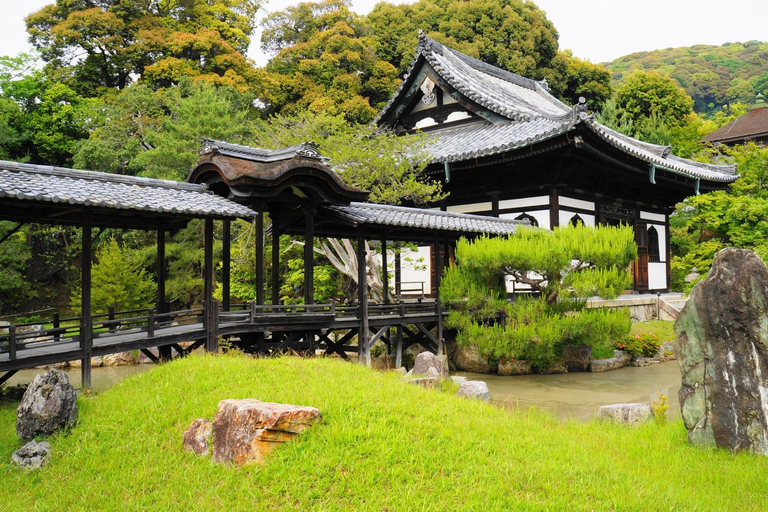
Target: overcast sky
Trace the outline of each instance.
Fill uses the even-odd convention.
[[[649,0],[631,2],[619,0],[536,0],[536,4],[543,9],[560,34],[560,49],[572,49],[575,56],[597,63],[606,62],[630,53],[672,47],[755,40],[768,41],[768,0],[731,0],[726,2],[710,0]],[[50,0],[3,0],[3,14],[0,18],[0,55],[13,55],[30,50],[23,20],[26,15],[54,1]],[[289,5],[299,3],[294,0],[270,0],[262,14],[282,9]],[[353,0],[353,11],[362,14],[370,12],[376,0]],[[259,36],[255,34],[249,55],[263,65],[267,58],[258,51]]]

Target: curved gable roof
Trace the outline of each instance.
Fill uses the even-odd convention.
[[[429,136],[432,142],[426,149],[432,153],[432,163],[453,162],[508,152],[548,140],[583,126],[617,149],[642,161],[686,177],[720,183],[730,183],[739,178],[734,165],[721,166],[696,162],[671,155],[669,147],[646,143],[610,129],[591,118],[583,101],[570,108],[548,92],[546,82],[532,80],[488,64],[450,48],[420,34],[415,57],[402,83],[375,121],[379,125],[394,125],[401,114],[407,90],[413,90],[414,82],[426,65],[449,86],[464,97],[501,118],[498,122],[483,121],[453,125],[449,123],[430,129]]]

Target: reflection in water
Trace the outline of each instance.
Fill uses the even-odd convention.
[[[138,364],[136,365],[102,367],[96,367],[92,368],[92,390],[95,392],[101,392],[121,380],[134,374],[150,370],[155,365],[151,364]],[[27,370],[21,370],[12,377],[7,383],[8,386],[21,383],[30,383],[37,374],[44,373],[46,369],[29,369]],[[71,384],[77,389],[81,389],[81,368],[66,368],[60,370],[66,373]]]
[[[495,404],[507,408],[529,407],[534,406],[551,411],[562,419],[588,420],[594,417],[598,407],[602,405],[627,402],[650,403],[657,398],[657,391],[668,395],[670,419],[680,417],[678,394],[681,384],[679,368],[675,361],[663,363],[640,368],[629,367],[602,373],[571,373],[555,375],[500,376],[459,372],[473,380],[482,380],[487,383]],[[137,373],[150,370],[154,365],[144,364],[130,366],[98,367],[92,369],[93,391],[99,392],[122,379]],[[20,371],[9,380],[8,385],[31,382],[35,375],[46,370],[34,369]],[[78,390],[81,386],[81,373],[79,367],[65,370],[73,386]]]
[[[670,419],[680,418],[678,392],[681,386],[681,377],[676,360],[640,368],[628,367],[608,372],[596,373],[583,372],[553,375],[499,376],[459,372],[473,380],[482,380],[487,383],[494,403],[506,408],[530,407],[534,406],[551,411],[562,419],[590,420],[594,417],[598,408],[602,405],[631,402],[651,404],[657,397],[657,391],[667,395],[670,407],[668,412]]]

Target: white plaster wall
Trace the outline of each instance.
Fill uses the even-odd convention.
[[[656,290],[667,289],[668,285],[666,279],[666,270],[667,266],[666,263],[648,263],[649,270],[649,290]]]
[[[549,207],[549,196],[535,196],[537,197],[503,200],[499,201],[499,209],[524,208],[535,206],[542,206]]]
[[[585,210],[594,211],[596,205],[592,202],[563,196],[559,196],[559,204],[562,208],[563,206],[567,207],[576,208]]]
[[[666,219],[665,220],[665,215],[648,212],[642,211],[640,213],[640,218],[643,220],[657,221],[655,222],[665,223]]]
[[[659,242],[659,254],[661,262],[666,262],[666,258],[667,242],[666,237],[667,229],[664,225],[650,224],[649,223],[648,228],[653,227],[655,228],[658,234]]]
[[[586,226],[595,226],[595,216],[593,215],[578,212],[574,212],[560,209],[559,214],[559,222],[560,226],[565,226],[569,225],[571,218],[575,215],[579,215],[583,221]]]
[[[445,209],[449,212],[462,213],[468,213],[487,212],[492,210],[492,202],[480,202],[482,203],[465,204],[461,205],[449,206]]]

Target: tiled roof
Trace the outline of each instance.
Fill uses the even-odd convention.
[[[730,183],[734,181],[739,177],[736,173],[736,165],[716,165],[697,162],[681,158],[669,153],[668,147],[645,143],[610,129],[592,120],[588,120],[586,124],[597,134],[612,145],[637,158],[646,162],[688,177],[702,179],[715,182]]]
[[[451,162],[493,155],[529,146],[560,135],[582,124],[614,147],[647,163],[657,165],[669,171],[688,177],[729,184],[738,178],[735,166],[721,166],[701,163],[680,158],[670,154],[670,147],[646,143],[612,130],[595,121],[589,116],[583,103],[570,108],[549,93],[545,82],[531,80],[482,62],[443,45],[421,34],[414,61],[409,69],[409,76],[417,72],[421,65],[429,64],[442,79],[464,96],[508,121],[502,122],[478,122],[453,126],[449,123],[428,130],[431,143],[425,149],[433,155],[432,163]],[[375,122],[380,122],[393,113],[408,81],[408,74]]]
[[[735,120],[706,135],[702,140],[706,142],[733,142],[759,136],[764,136],[768,135],[768,106],[763,106],[752,109]]]
[[[217,153],[226,156],[231,156],[266,163],[276,162],[293,158],[297,156],[307,158],[311,158],[319,160],[326,160],[320,154],[317,149],[317,145],[311,142],[305,142],[301,144],[285,148],[271,150],[236,144],[210,139],[203,139],[200,154]]]
[[[501,235],[514,233],[520,225],[529,225],[523,221],[482,216],[405,207],[352,202],[349,206],[329,206],[323,207],[357,224],[369,224],[405,227],[415,229],[426,229],[440,231],[449,231],[472,234],[490,234]]]
[[[486,122],[459,125],[434,131],[428,133],[429,141],[428,150],[432,157],[431,163],[442,162],[452,162],[492,155],[509,151],[551,138],[566,132],[573,127],[574,123],[570,122],[555,121],[544,118],[539,118],[526,122],[511,122],[494,124]]]
[[[206,186],[173,181],[144,178],[4,161],[0,161],[0,198],[13,198],[25,200],[99,207],[123,210],[133,210],[202,216],[245,218],[253,217],[257,214],[248,208],[211,193]]]

